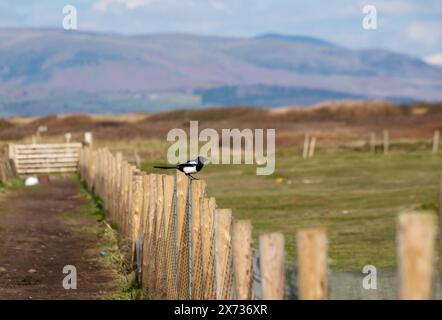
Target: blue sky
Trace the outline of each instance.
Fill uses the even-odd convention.
[[[130,34],[172,32],[178,32],[227,36],[251,36],[271,32],[290,34],[315,36],[351,48],[385,48],[422,57],[442,52],[442,0],[311,0],[307,1],[287,0],[73,0],[69,1],[57,0],[0,0],[0,27],[47,27],[62,28],[62,9],[64,5],[71,4],[77,8],[79,30],[115,32]],[[378,25],[377,30],[363,30],[361,23],[363,18],[362,9],[365,4],[374,5],[377,9]]]

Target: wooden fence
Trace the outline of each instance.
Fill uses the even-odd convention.
[[[76,172],[78,166],[79,152],[82,147],[82,143],[59,143],[57,144],[10,144],[8,147],[8,157],[13,160],[18,174],[54,173],[61,172]]]
[[[108,219],[117,225],[123,246],[129,249],[129,259],[137,273],[137,278],[153,299],[254,299],[253,280],[252,226],[250,220],[235,220],[231,210],[218,208],[214,198],[208,196],[205,182],[200,180],[190,180],[179,171],[174,175],[151,174],[143,172],[123,159],[121,152],[114,155],[106,149],[97,150],[87,147],[80,150],[79,163],[79,174],[86,182],[91,191],[103,199]],[[405,299],[426,299],[431,298],[436,223],[431,214],[419,213],[402,214],[398,220],[398,262],[401,285],[399,296]],[[298,230],[297,237],[297,255],[299,299],[328,299],[328,264],[326,231],[321,228]],[[284,236],[280,233],[270,233],[259,236],[259,265],[263,299],[285,299],[285,263]]]
[[[6,159],[0,158],[0,181],[2,182],[6,182],[10,180],[18,178],[18,177],[14,164],[10,159]]]

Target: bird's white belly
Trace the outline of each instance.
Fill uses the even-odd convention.
[[[183,170],[186,174],[190,174],[198,172],[196,171],[196,167],[194,166],[190,167],[184,167]]]

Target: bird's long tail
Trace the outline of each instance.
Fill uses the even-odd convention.
[[[154,166],[154,168],[163,169],[176,169],[179,167],[175,166]]]

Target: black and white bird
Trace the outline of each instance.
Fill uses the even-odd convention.
[[[202,170],[202,169],[207,161],[207,159],[203,157],[200,156],[196,158],[196,159],[188,161],[188,162],[176,165],[177,166],[154,166],[154,168],[163,169],[175,169],[180,171],[184,173],[189,177],[192,179],[198,180],[196,178],[191,175],[195,173],[196,173]]]

